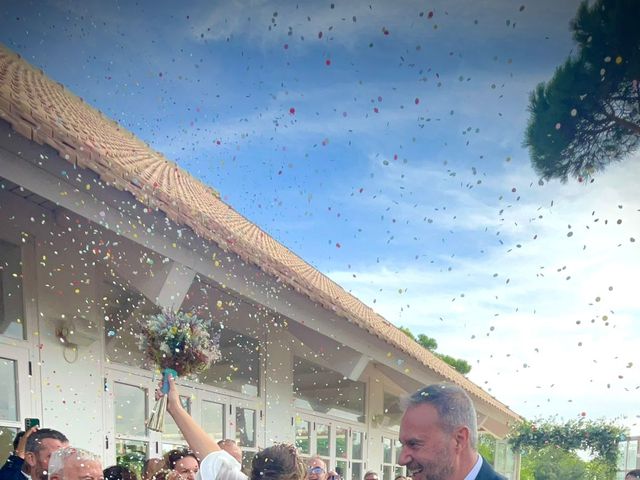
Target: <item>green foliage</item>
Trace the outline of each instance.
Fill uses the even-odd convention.
[[[494,437],[490,435],[486,434],[479,434],[478,439],[478,451],[490,464],[495,465],[495,459],[496,441]]]
[[[601,420],[596,421],[580,419],[560,423],[550,420],[523,421],[513,427],[508,440],[512,450],[523,453],[523,467],[525,457],[530,456],[536,463],[548,461],[549,450],[558,458],[560,454],[555,450],[574,453],[578,450],[584,450],[596,458],[584,466],[584,470],[579,478],[596,478],[601,479],[612,478],[615,473],[618,455],[618,442],[625,433],[625,429],[614,424]],[[534,469],[524,469],[528,474],[533,473],[535,479],[546,478],[556,478],[552,476],[544,477],[539,476],[540,472]],[[544,471],[549,475],[555,475],[554,470],[550,467]],[[586,477],[586,471],[600,476],[597,477]],[[574,478],[562,476],[557,478]]]
[[[435,351],[438,347],[437,341],[435,339],[424,334],[419,334],[417,338],[417,342],[420,344],[425,348],[431,351]]]
[[[541,450],[522,457],[521,480],[584,480],[587,468],[586,463],[582,460],[574,453],[567,452],[555,446],[549,446]],[[522,474],[526,471],[526,476]]]
[[[471,365],[466,361],[462,359],[458,359],[445,354],[435,353],[436,357],[437,356],[451,366],[461,374],[465,374],[469,373],[471,369]]]
[[[438,345],[435,339],[424,334],[420,334],[416,337],[407,327],[402,326],[398,328],[410,338],[418,343],[424,348],[432,352],[439,358],[451,366],[457,371],[462,374],[468,374],[471,370],[471,365],[463,359],[459,359],[440,353],[436,352]]]
[[[584,178],[604,169],[610,162],[622,160],[640,146],[640,92],[638,85],[640,78],[640,30],[636,21],[640,16],[640,3],[636,0],[597,0],[590,5],[586,0],[581,4],[571,25],[578,52],[557,69],[553,77],[546,83],[540,83],[530,97],[530,117],[523,144],[529,148],[534,169],[545,179],[556,178],[566,181],[569,177]]]
[[[399,329],[401,331],[407,335],[410,338],[415,341],[417,341],[416,337],[415,336],[410,330],[408,327],[400,326]]]

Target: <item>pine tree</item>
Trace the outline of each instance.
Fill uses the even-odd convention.
[[[638,148],[640,140],[640,22],[640,0],[596,0],[591,6],[586,0],[581,4],[571,26],[578,49],[576,55],[567,59],[548,82],[539,84],[530,97],[530,117],[523,144],[529,148],[534,168],[543,179],[559,178],[565,183],[570,176],[583,180],[602,170],[613,161],[620,161]]]

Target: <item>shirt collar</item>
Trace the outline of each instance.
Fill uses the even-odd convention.
[[[474,466],[471,470],[467,475],[464,480],[475,480],[482,466],[483,461],[482,456],[478,454],[478,458]]]

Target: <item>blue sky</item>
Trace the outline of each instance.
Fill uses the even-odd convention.
[[[0,40],[219,192],[225,201],[395,323],[437,338],[441,351],[472,362],[471,379],[525,416],[616,417],[640,434],[638,366],[634,364],[639,333],[633,285],[640,263],[635,237],[638,231],[637,159],[610,168],[592,184],[539,184],[522,143],[529,93],[537,83],[549,78],[574,47],[568,27],[578,1],[492,1],[318,2],[254,1],[190,2],[188,8],[171,2],[44,2],[4,1],[0,7]]]

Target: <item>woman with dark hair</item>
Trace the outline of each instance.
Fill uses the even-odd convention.
[[[158,472],[164,468],[166,468],[165,464],[165,460],[160,458],[150,458],[145,460],[143,466],[141,474],[143,480],[152,480]]]
[[[241,464],[227,452],[221,449],[219,445],[196,423],[190,415],[182,406],[173,377],[169,376],[169,390],[167,401],[167,411],[173,418],[192,451],[201,461],[198,480],[247,480],[248,478],[241,470]],[[286,444],[278,444],[258,452],[253,459],[250,480],[304,480],[305,474],[305,467],[294,446]],[[163,394],[157,389],[155,397],[160,398]]]
[[[187,449],[174,449],[167,453],[166,458],[166,464],[167,468],[176,472],[183,480],[195,480],[197,474],[199,470],[199,460],[195,453],[190,451]]]
[[[104,480],[137,480],[137,475],[131,470],[123,466],[119,465],[115,465],[107,468],[103,470]]]

